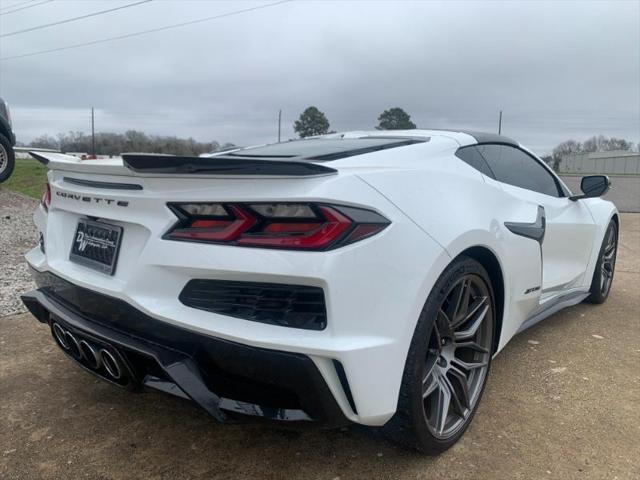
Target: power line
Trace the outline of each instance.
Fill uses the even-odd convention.
[[[0,37],[6,37],[20,34],[50,27],[92,17],[124,9],[146,3],[153,1],[154,0],[143,0],[134,3],[128,4],[121,6],[84,15],[63,20],[51,23],[16,31],[0,35]]]
[[[212,16],[157,28],[97,40],[57,48],[0,58],[0,61],[22,58],[60,51],[67,50],[119,40],[167,30],[186,26],[240,14],[271,7],[281,4],[290,2],[294,0],[281,0],[276,2],[234,11]]]
[[[0,7],[0,11],[5,10],[9,10],[20,6],[25,5],[29,3],[32,3],[37,0],[26,0],[28,1],[19,2],[9,5],[2,7]]]
[[[6,15],[23,10],[24,10],[38,6],[44,4],[52,2],[54,0],[46,0],[30,5],[25,6],[11,10],[1,13],[0,12],[0,16]]]

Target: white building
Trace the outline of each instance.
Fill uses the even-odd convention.
[[[559,165],[559,172],[564,173],[587,174],[633,174],[640,175],[640,153],[627,151],[610,151],[606,152],[596,152],[566,155],[561,161]]]

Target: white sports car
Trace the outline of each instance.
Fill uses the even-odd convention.
[[[428,453],[440,453],[461,437],[478,406],[493,358],[515,334],[563,308],[587,300],[598,304],[607,298],[614,273],[619,223],[615,205],[598,198],[610,188],[607,176],[583,177],[582,194],[576,195],[534,154],[511,139],[497,135],[457,131],[415,130],[344,133],[236,150],[199,158],[125,153],[120,159],[84,161],[60,154],[32,154],[49,167],[47,190],[35,215],[41,244],[26,254],[39,288],[21,297],[32,313],[50,328],[58,346],[85,369],[117,385],[133,389],[151,387],[193,400],[220,421],[237,412],[287,421],[314,420],[334,425],[349,422],[381,427],[394,440]]]

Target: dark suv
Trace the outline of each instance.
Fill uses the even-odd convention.
[[[15,163],[15,156],[13,148],[15,144],[15,136],[12,130],[11,118],[8,106],[6,102],[0,98],[0,184],[10,177],[13,171]]]

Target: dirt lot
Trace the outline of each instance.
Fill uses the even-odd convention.
[[[46,328],[27,315],[0,317],[0,479],[88,479],[284,478],[339,479],[363,478],[534,479],[640,479],[640,318],[640,214],[624,214],[617,276],[608,302],[602,306],[581,305],[563,311],[519,336],[496,358],[480,409],[469,431],[454,448],[435,459],[396,449],[362,427],[329,432],[315,428],[285,429],[277,424],[256,422],[219,425],[189,403],[157,393],[134,395],[103,383],[78,368],[55,347]]]

